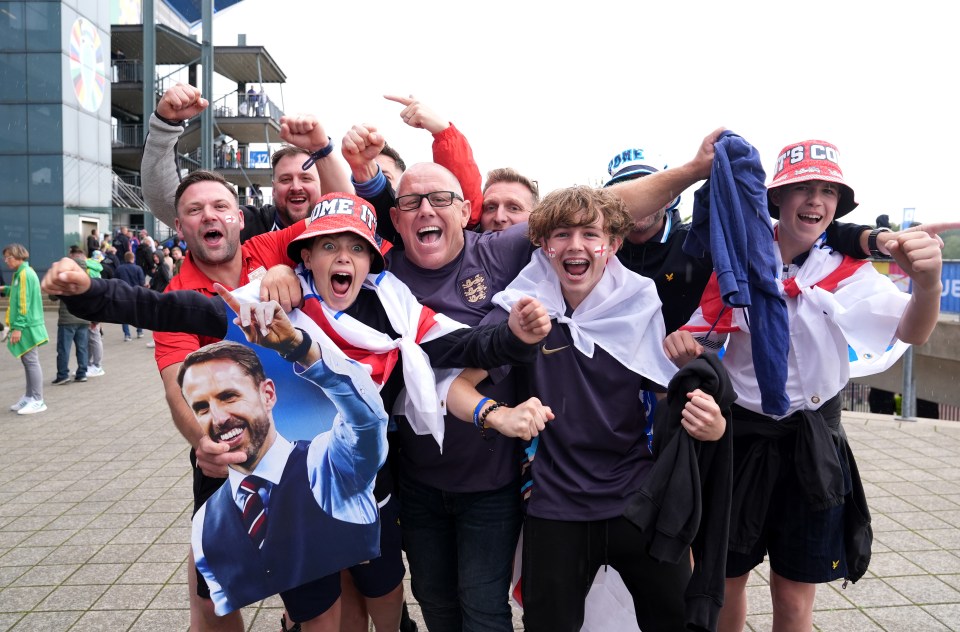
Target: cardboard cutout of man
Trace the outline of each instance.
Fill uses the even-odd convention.
[[[197,567],[209,584],[218,616],[279,592],[292,619],[302,621],[309,608],[311,582],[331,573],[379,555],[379,529],[377,505],[372,492],[376,474],[386,457],[386,414],[370,376],[361,366],[334,353],[325,353],[308,336],[291,325],[278,306],[265,325],[255,319],[247,330],[249,340],[278,351],[284,358],[297,363],[293,373],[317,386],[339,411],[332,428],[309,441],[290,442],[277,432],[272,412],[277,400],[277,384],[265,375],[254,350],[228,340],[200,349],[186,358],[177,377],[185,398],[204,429],[213,439],[247,455],[247,461],[230,466],[228,482],[209,499],[194,518],[192,543]]]

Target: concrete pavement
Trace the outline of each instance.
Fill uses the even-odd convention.
[[[188,629],[185,563],[189,539],[191,484],[186,445],[171,423],[147,338],[124,343],[119,325],[105,325],[105,376],[54,387],[56,312],[46,314],[51,343],[41,349],[47,412],[21,417],[5,409],[23,394],[23,367],[4,349],[0,355],[0,630],[79,631],[163,631]],[[887,416],[845,413],[844,422],[864,478],[875,531],[874,556],[866,578],[843,590],[838,583],[819,588],[814,622],[819,631],[960,630],[960,422],[898,422]],[[771,622],[769,599],[762,567],[751,580],[749,630],[769,630]],[[272,598],[243,610],[249,631],[278,631],[280,601]],[[419,620],[420,612],[414,603],[411,614]]]

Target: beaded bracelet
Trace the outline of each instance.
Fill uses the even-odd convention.
[[[473,423],[479,430],[480,426],[480,415],[482,407],[488,402],[492,401],[492,399],[488,397],[483,397],[480,401],[475,408],[473,415]]]
[[[479,417],[478,424],[482,439],[488,439],[487,435],[485,434],[486,426],[485,422],[490,413],[506,405],[500,402],[497,402],[485,409]]]

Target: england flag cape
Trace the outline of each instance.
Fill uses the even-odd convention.
[[[789,301],[794,298],[796,304],[790,315],[791,338],[795,352],[818,360],[821,374],[836,376],[837,393],[850,378],[880,373],[893,365],[910,345],[895,338],[898,325],[910,297],[901,291],[886,277],[878,273],[868,261],[858,260],[833,252],[820,237],[795,277],[780,281],[783,296]],[[715,277],[710,277],[699,307],[683,329],[695,333],[727,333],[750,330],[742,309],[723,309]],[[846,345],[845,353],[838,353],[837,343]]]
[[[363,289],[374,291],[384,308],[391,326],[401,336],[396,339],[365,324],[345,313],[332,310],[322,300],[314,285],[312,274],[301,265],[297,269],[303,295],[303,306],[288,314],[291,323],[307,332],[316,341],[326,340],[344,356],[366,365],[378,387],[382,388],[401,356],[403,361],[404,394],[397,400],[404,403],[403,413],[417,434],[433,436],[442,450],[444,434],[445,391],[459,370],[434,371],[425,352],[419,347],[420,343],[434,340],[465,326],[420,304],[406,285],[387,271],[368,275],[363,284]],[[259,302],[259,280],[232,292],[242,302]]]
[[[628,369],[662,386],[667,385],[677,369],[664,353],[662,343],[665,336],[665,326],[660,310],[661,304],[653,281],[627,270],[616,257],[609,258],[602,278],[568,318],[559,280],[542,250],[537,250],[529,263],[506,289],[493,297],[493,302],[508,311],[523,296],[533,296],[543,304],[551,319],[568,326],[574,347],[588,357],[593,357],[595,345],[598,345]]]

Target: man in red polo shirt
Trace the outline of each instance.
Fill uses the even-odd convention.
[[[206,171],[195,171],[184,178],[175,194],[176,225],[179,235],[189,246],[179,274],[173,278],[166,291],[195,290],[209,296],[215,295],[214,282],[232,289],[264,276],[270,267],[281,264],[292,265],[284,245],[305,228],[302,221],[286,229],[263,234],[240,245],[240,234],[244,226],[244,214],[240,211],[237,194],[231,185],[218,174]],[[227,464],[243,460],[240,454],[228,454],[225,446],[215,443],[203,433],[193,413],[183,398],[176,377],[183,359],[192,352],[217,340],[191,334],[157,332],[155,354],[174,424],[192,447],[190,455],[194,471],[194,512],[225,482]],[[192,629],[215,630],[243,630],[243,621],[239,610],[224,617],[216,617],[205,581],[197,577],[191,553],[188,575]]]

